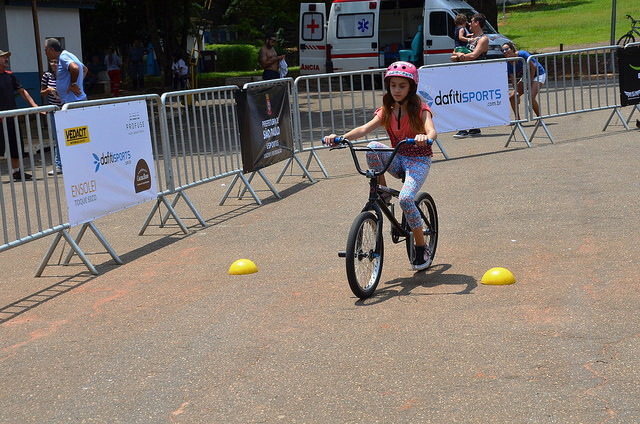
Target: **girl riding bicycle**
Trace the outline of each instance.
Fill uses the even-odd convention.
[[[408,62],[399,61],[392,64],[387,68],[384,79],[386,91],[383,97],[383,106],[377,109],[373,118],[365,124],[348,132],[344,137],[351,140],[355,140],[364,136],[381,126],[386,129],[393,147],[406,138],[415,138],[415,145],[402,145],[388,170],[391,175],[400,179],[404,178],[404,183],[399,196],[399,203],[413,232],[415,243],[415,253],[412,268],[417,271],[427,268],[430,263],[430,252],[426,249],[421,217],[414,199],[427,177],[431,164],[432,151],[430,141],[436,140],[437,134],[432,119],[432,112],[417,93],[418,72],[415,66]],[[381,170],[391,154],[390,152],[380,152],[370,151],[366,156],[368,166],[374,170]],[[337,134],[332,134],[323,138],[326,145],[333,146]],[[367,145],[372,149],[389,148],[384,143],[372,142]],[[379,178],[378,183],[386,186],[385,176]]]

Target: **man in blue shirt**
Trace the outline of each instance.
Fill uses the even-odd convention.
[[[88,70],[86,66],[73,54],[66,50],[63,50],[58,40],[54,38],[48,38],[45,42],[44,50],[47,57],[58,61],[57,76],[57,90],[63,104],[78,101],[86,100],[86,95],[84,91],[83,82]]]
[[[48,38],[45,42],[44,50],[46,55],[49,60],[58,60],[56,82],[58,94],[61,100],[62,105],[72,102],[86,100],[87,96],[85,95],[83,82],[88,72],[88,68],[73,54],[66,50],[63,50],[59,41],[54,38]],[[56,136],[55,154],[56,156],[56,164],[61,164],[60,155]],[[56,165],[55,172],[52,171],[48,174],[62,173],[62,166]]]

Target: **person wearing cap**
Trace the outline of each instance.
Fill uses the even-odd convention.
[[[0,111],[16,109],[15,95],[16,91],[27,103],[33,107],[38,107],[29,94],[23,87],[15,75],[8,70],[8,62],[12,52],[0,50]],[[16,135],[14,121],[13,117],[5,119],[0,119],[0,156],[4,156],[6,143],[4,132],[4,128],[6,125],[11,162],[11,172],[14,180],[20,181],[33,179],[31,175],[20,170],[19,165],[20,152]]]

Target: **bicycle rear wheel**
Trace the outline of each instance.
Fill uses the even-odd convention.
[[[428,248],[430,253],[430,259],[429,266],[430,266],[434,258],[436,252],[438,236],[438,220],[436,206],[432,197],[428,193],[422,192],[417,195],[415,203],[421,215],[423,223],[423,232],[425,239],[425,244]],[[410,260],[412,256],[411,248],[412,249],[411,243],[409,239],[406,240],[406,247],[408,256]],[[405,223],[406,219],[403,219],[403,223]]]
[[[635,38],[632,33],[627,33],[618,40],[617,44],[621,46],[625,46],[627,44],[635,42]]]
[[[370,297],[375,290],[379,282],[382,270],[384,252],[382,235],[380,238],[380,243],[376,250],[376,242],[378,234],[378,217],[374,214],[367,211],[359,214],[354,221],[349,232],[346,249],[346,269],[349,285],[354,295],[362,299]]]

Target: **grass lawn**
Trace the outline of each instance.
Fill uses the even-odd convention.
[[[610,44],[611,34],[611,22],[612,0],[536,0],[536,6],[532,8],[529,2],[506,7],[506,17],[502,19],[502,5],[498,6],[499,32],[511,39],[519,49],[523,49],[533,53],[539,51],[543,48],[554,48],[559,51],[559,46],[563,43],[565,51],[572,46],[597,43]],[[617,0],[616,7],[616,40],[628,31],[631,27],[631,22],[624,17],[629,14],[636,19],[640,19],[640,0]]]

